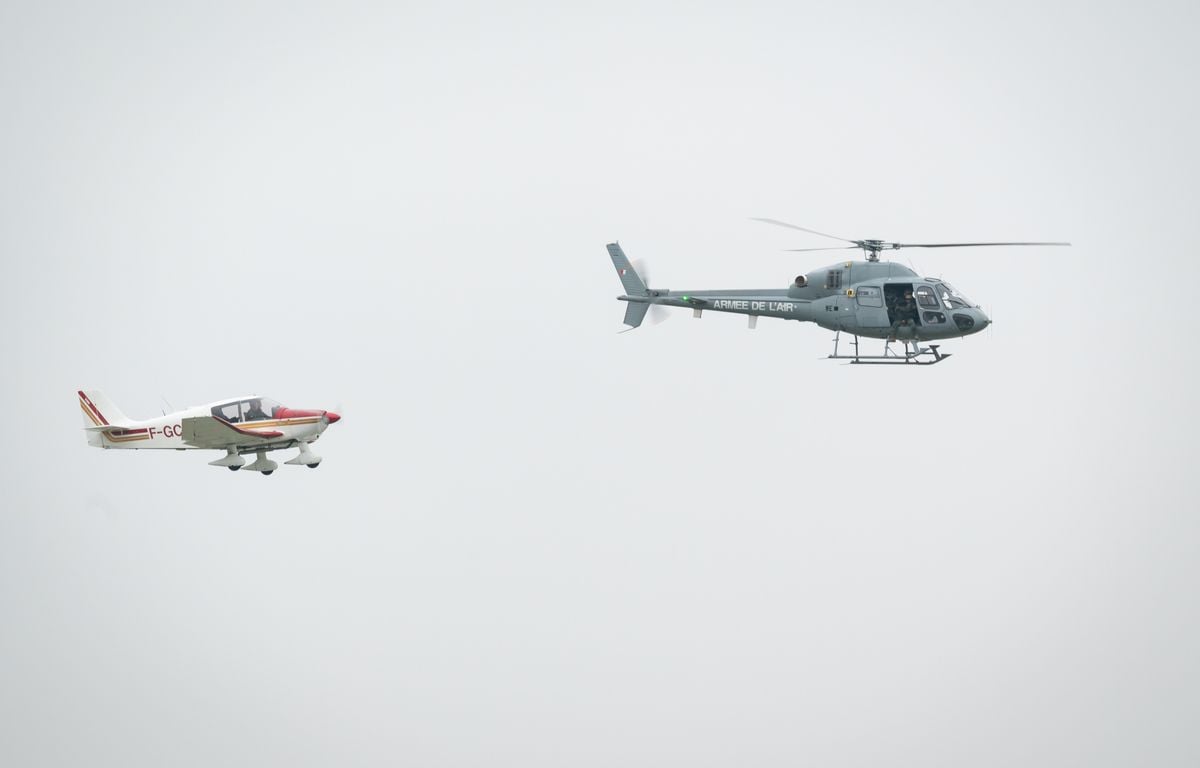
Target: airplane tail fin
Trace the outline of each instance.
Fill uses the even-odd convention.
[[[645,283],[631,264],[618,243],[609,243],[607,248],[613,263],[627,295],[634,296],[647,296],[649,292]]]
[[[84,426],[89,428],[113,426],[118,427],[133,423],[103,392],[97,390],[81,391],[77,392],[83,416]]]

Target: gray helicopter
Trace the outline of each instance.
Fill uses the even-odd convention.
[[[754,329],[760,316],[815,323],[836,333],[831,358],[865,364],[935,364],[950,357],[931,342],[978,333],[992,322],[981,308],[942,279],[922,277],[905,265],[879,261],[879,252],[904,248],[936,248],[998,246],[1069,246],[1066,242],[906,243],[842,238],[773,219],[755,218],[760,221],[846,242],[849,246],[790,249],[795,252],[862,249],[866,261],[846,261],[797,276],[787,289],[673,291],[648,287],[616,242],[606,246],[626,292],[617,299],[628,303],[624,320],[628,331],[641,325],[649,310],[663,306],[691,308],[696,319],[706,310],[747,315],[749,328]],[[859,352],[859,337],[885,340],[882,354],[868,355]],[[853,352],[838,351],[842,331],[852,335]],[[892,342],[903,342],[903,352],[893,351]]]

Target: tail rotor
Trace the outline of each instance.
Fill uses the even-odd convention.
[[[658,304],[650,304],[647,313],[647,319],[651,325],[658,325],[666,321],[670,317],[670,313],[662,306]],[[652,283],[649,266],[645,259],[636,259],[631,262],[633,269],[641,278],[644,284],[649,287]]]
[[[666,294],[666,291],[652,291],[647,285],[644,263],[636,268],[629,260],[617,242],[608,244],[607,249],[625,292],[617,299],[627,302],[625,313],[624,322],[631,329],[641,326],[648,313],[652,317],[652,322],[656,324],[666,317],[662,308],[655,303],[654,296]]]

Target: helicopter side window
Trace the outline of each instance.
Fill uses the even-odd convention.
[[[859,306],[868,307],[874,307],[878,308],[883,306],[883,301],[880,288],[872,286],[865,286],[858,289],[857,294],[857,298]]]
[[[931,287],[926,285],[918,285],[915,290],[915,296],[919,305],[924,309],[940,309],[937,297]]]

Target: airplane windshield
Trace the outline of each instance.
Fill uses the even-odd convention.
[[[965,309],[974,306],[972,302],[964,296],[959,293],[948,283],[943,283],[938,285],[938,293],[947,307],[951,309],[961,308]]]
[[[242,403],[244,417],[246,421],[264,420],[273,418],[282,404],[267,398],[254,398]]]
[[[276,401],[266,398],[250,398],[250,399],[219,405],[212,408],[212,415],[231,423],[236,423],[265,420],[275,418],[282,405]]]

